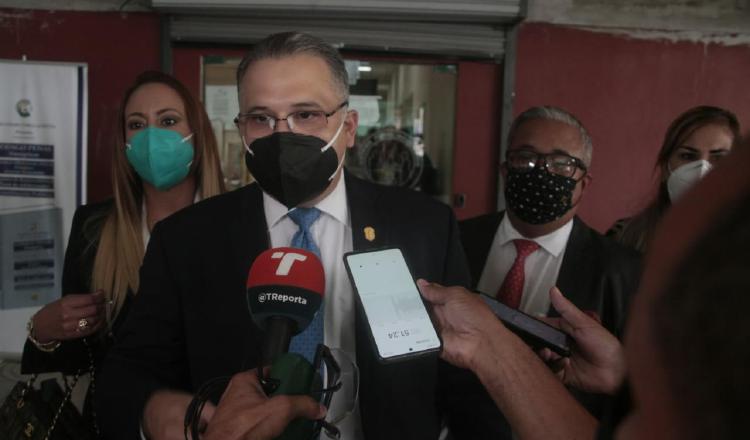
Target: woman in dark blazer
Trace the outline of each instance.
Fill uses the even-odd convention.
[[[158,72],[145,72],[137,77],[134,83],[126,92],[118,114],[118,137],[115,142],[112,164],[113,197],[105,202],[81,206],[75,212],[63,268],[62,297],[39,310],[28,322],[29,331],[22,358],[22,373],[61,372],[68,375],[88,372],[92,360],[96,366],[117,336],[117,330],[127,312],[129,303],[139,284],[139,270],[151,230],[158,221],[199,200],[225,192],[215,138],[205,111],[201,105],[180,82],[168,75]]]

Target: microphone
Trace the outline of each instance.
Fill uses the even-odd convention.
[[[261,366],[271,366],[268,377],[263,384],[264,391],[271,396],[282,394],[293,395],[310,394],[315,380],[315,369],[302,355],[288,352],[291,337],[306,329],[321,306],[325,289],[325,277],[322,263],[316,255],[304,249],[284,247],[268,249],[259,255],[250,268],[246,284],[246,299],[250,314],[255,324],[265,332]],[[187,409],[184,423],[185,437],[190,431],[195,439],[199,437],[198,423],[203,408],[211,393],[219,385],[226,382],[226,378],[216,378],[203,385],[193,399]],[[291,422],[276,440],[295,440],[310,439],[315,431],[317,424],[305,419],[298,419]]]
[[[291,338],[309,326],[321,306],[325,290],[325,275],[322,263],[316,255],[304,249],[281,247],[266,250],[257,257],[250,268],[246,284],[246,296],[248,308],[253,321],[265,334],[262,350],[261,366],[272,366],[263,382],[264,391],[270,396],[279,395],[311,395],[314,387],[320,388],[322,382],[315,372],[315,367],[298,353],[288,353]],[[310,439],[324,422],[315,422],[302,418],[297,418],[290,423],[276,440],[293,440]]]
[[[266,333],[262,354],[262,365],[269,365],[282,355],[288,351],[291,338],[305,329],[310,323],[321,306],[325,289],[325,275],[321,261],[316,255],[304,249],[285,247],[269,249],[260,254],[253,263],[248,273],[246,295],[249,312],[255,324]]]

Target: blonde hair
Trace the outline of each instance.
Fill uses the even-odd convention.
[[[156,83],[167,85],[179,94],[185,106],[187,121],[193,133],[194,158],[190,173],[195,176],[200,197],[207,198],[224,192],[225,188],[218,155],[216,141],[207,115],[200,102],[193,98],[187,88],[174,78],[161,72],[144,72],[137,77],[134,83],[126,92],[119,109],[117,120],[117,135],[112,163],[113,194],[114,202],[112,209],[107,213],[102,227],[92,273],[91,285],[93,290],[102,290],[107,300],[112,300],[113,306],[108,309],[107,319],[109,329],[115,320],[129,291],[136,293],[139,287],[139,271],[145,251],[141,231],[141,207],[143,199],[143,189],[141,179],[129,163],[125,154],[125,108],[133,92],[145,84]]]
[[[735,115],[731,112],[722,108],[710,106],[698,106],[685,111],[671,123],[667,131],[658,155],[655,167],[655,171],[659,173],[659,185],[657,194],[643,210],[635,216],[627,221],[621,229],[615,233],[614,238],[621,243],[644,253],[646,252],[659,222],[672,203],[667,189],[668,163],[674,151],[681,146],[690,135],[701,127],[712,124],[717,124],[725,126],[731,131],[733,138],[733,146],[737,144],[740,138],[740,125]]]

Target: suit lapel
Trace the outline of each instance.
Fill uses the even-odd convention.
[[[270,244],[262,197],[262,192],[257,184],[252,184],[242,189],[245,193],[242,198],[241,209],[239,214],[240,222],[240,230],[238,238],[240,243],[237,249],[239,258],[248,268],[257,255],[264,250],[269,248]]]
[[[590,251],[590,238],[585,225],[575,216],[572,229],[566,247],[556,285],[564,295],[579,308],[588,309],[594,307],[594,304],[589,304],[590,298],[588,294],[590,290],[591,273],[594,267]],[[550,315],[557,316],[551,305],[550,307]]]
[[[237,351],[241,353],[237,355],[238,364],[231,366],[232,371],[256,366],[260,361],[260,348],[263,343],[263,334],[249,318],[244,292],[249,270],[257,256],[269,246],[269,242],[261,192],[257,184],[252,184],[218,197],[233,198],[225,203],[225,209],[207,213],[212,216],[226,216],[228,220],[222,223],[226,225],[223,230],[213,232],[215,239],[212,245],[219,258],[209,254],[204,257],[216,261],[211,265],[216,276],[226,279],[226,290],[221,292],[208,292],[222,297],[229,330],[231,336],[216,341],[226,353]],[[194,231],[198,235],[204,231]]]
[[[378,204],[379,192],[374,185],[363,181],[345,172],[344,176],[346,184],[348,206],[351,220],[353,250],[358,251],[386,246],[388,242],[388,231],[380,213],[377,208]]]
[[[388,240],[386,228],[381,216],[377,209],[379,193],[376,186],[345,173],[347,196],[352,228],[352,243],[354,252],[386,246]],[[378,430],[375,426],[371,427],[370,419],[366,416],[371,410],[372,403],[378,392],[374,387],[379,383],[378,374],[381,369],[375,356],[375,349],[372,345],[366,320],[358,299],[355,310],[355,321],[356,359],[360,372],[360,407],[363,415],[362,419],[363,429],[367,432],[373,429]],[[369,228],[369,232],[365,233],[365,228]],[[356,294],[352,289],[352,295]]]
[[[471,278],[471,284],[472,288],[476,288],[486,265],[489,254],[499,227],[505,215],[505,211],[483,216],[474,220],[469,220],[460,225],[461,231],[461,238],[469,266]]]
[[[229,214],[236,216],[236,230],[225,232],[234,236],[228,246],[232,250],[233,254],[231,261],[238,281],[244,286],[251,266],[259,254],[270,247],[268,228],[266,224],[261,191],[257,184],[251,184],[238,191],[242,191],[239,212]],[[256,343],[260,343],[260,339],[246,338],[249,347]],[[246,320],[246,326],[252,327],[251,320]],[[247,331],[247,335],[256,334],[256,332]]]

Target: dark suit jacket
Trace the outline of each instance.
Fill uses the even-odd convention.
[[[113,206],[112,199],[103,202],[81,206],[76,211],[74,215],[64,261],[62,279],[62,295],[92,293],[91,280],[94,261],[98,246],[102,226]],[[90,365],[89,354],[81,338],[67,341],[63,341],[58,349],[50,353],[38,350],[34,344],[27,340],[24,347],[22,362],[22,373],[26,374],[50,372],[62,372],[71,376],[81,370],[87,372]],[[96,336],[88,338],[94,357],[97,368],[111,344],[111,338]],[[122,321],[121,317],[127,314],[128,301],[126,301],[113,327],[114,332]]]
[[[270,247],[262,200],[262,193],[256,184],[200,202],[162,221],[154,228],[141,271],[141,285],[119,337],[105,364],[97,385],[98,413],[102,430],[108,438],[132,438],[137,434],[144,403],[154,390],[165,387],[193,392],[210,379],[229,375],[258,366],[263,335],[250,319],[245,300],[245,284],[249,268],[258,254]],[[401,248],[415,276],[451,285],[468,285],[468,270],[458,237],[457,225],[451,209],[418,193],[370,184],[346,174],[347,195],[351,216],[354,250],[396,245]],[[435,398],[438,360],[437,356],[389,365],[380,364],[371,345],[362,313],[359,309],[356,318],[357,363],[360,370],[360,406],[364,431],[367,439],[436,439],[438,434],[439,414]],[[376,237],[373,242],[366,241],[362,230],[367,226],[374,228]]]
[[[641,264],[640,254],[621,245],[599,234],[576,217],[565,251],[557,282],[557,286],[569,300],[582,310],[591,310],[598,313],[604,326],[616,335],[621,336],[630,298],[638,286]],[[455,397],[464,401],[453,406],[468,408],[457,420],[451,420],[451,428],[459,438],[491,438],[486,436],[490,431],[495,439],[510,438],[510,429],[499,411],[495,407],[491,412],[486,411],[489,396],[483,391],[474,376],[467,373],[450,375],[451,383],[444,385],[456,389],[464,389],[465,393]],[[466,220],[460,223],[461,239],[469,263],[474,289],[479,281],[494,238],[505,212],[498,212]],[[595,416],[599,416],[605,401],[604,397],[573,391],[576,396]],[[550,307],[549,316],[560,316]],[[486,408],[479,411],[473,408]]]
[[[591,310],[597,312],[606,328],[617,335],[621,335],[624,324],[630,297],[637,288],[640,276],[641,258],[639,254],[603,236],[589,227],[576,216],[573,221],[573,227],[565,251],[557,282],[557,286],[566,297],[582,310]],[[476,287],[485,265],[493,240],[504,214],[503,211],[462,221],[460,225],[461,239],[468,259],[472,280],[472,287]],[[550,316],[557,316],[554,310],[550,307]]]

